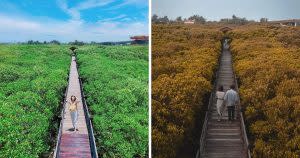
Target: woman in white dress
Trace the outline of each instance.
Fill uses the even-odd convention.
[[[223,86],[220,86],[218,89],[218,91],[216,93],[217,105],[216,103],[217,110],[219,117],[218,116],[218,121],[220,121],[222,116],[223,110],[223,105],[224,97],[225,93],[223,89]]]
[[[71,96],[71,99],[70,97],[71,102],[67,102],[69,103],[69,109],[71,117],[73,128],[74,126],[74,131],[78,131],[77,125],[78,117],[78,111],[77,106],[79,102],[80,101],[76,101],[77,98],[75,96]]]

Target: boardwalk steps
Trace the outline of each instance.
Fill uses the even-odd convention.
[[[238,87],[236,80],[233,69],[232,64],[232,59],[231,52],[227,49],[229,48],[226,40],[224,40],[222,52],[219,61],[219,65],[218,69],[216,73],[216,79],[214,84],[214,88],[210,96],[209,103],[204,122],[201,135],[200,142],[200,146],[196,156],[196,158],[251,158],[250,152],[248,148],[248,142],[242,113],[240,111],[240,106],[236,107],[235,112],[235,120],[231,122],[227,121],[228,117],[227,109],[224,109],[222,120],[218,123],[218,115],[216,107],[216,100],[215,94],[217,89],[221,84],[226,92],[229,89],[230,85],[234,84]]]
[[[52,158],[70,158],[68,157],[77,158],[98,158],[95,141],[92,125],[86,102],[83,93],[82,85],[80,77],[79,77],[77,65],[75,56],[72,56],[70,68],[69,79],[68,85],[65,94],[65,101],[63,105],[62,115],[58,134],[56,147]],[[79,131],[74,132],[74,131],[69,130],[73,128],[70,114],[67,102],[68,100],[69,102],[72,95],[76,96],[76,97],[79,102],[78,107],[78,111],[79,115],[77,124]]]

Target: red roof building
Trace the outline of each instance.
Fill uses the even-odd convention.
[[[133,44],[148,44],[149,42],[149,36],[133,36],[129,38],[133,40],[132,43]]]

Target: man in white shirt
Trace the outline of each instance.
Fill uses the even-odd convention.
[[[235,85],[231,85],[229,90],[226,93],[224,97],[224,100],[226,104],[228,111],[228,117],[229,121],[235,120],[234,119],[235,106],[238,104],[238,95],[236,91],[233,89],[235,89]]]

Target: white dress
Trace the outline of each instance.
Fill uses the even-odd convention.
[[[222,107],[224,99],[225,92],[219,91],[217,91],[216,94],[217,102],[216,107],[217,105],[217,111],[220,116],[223,111],[222,108],[224,107]]]

